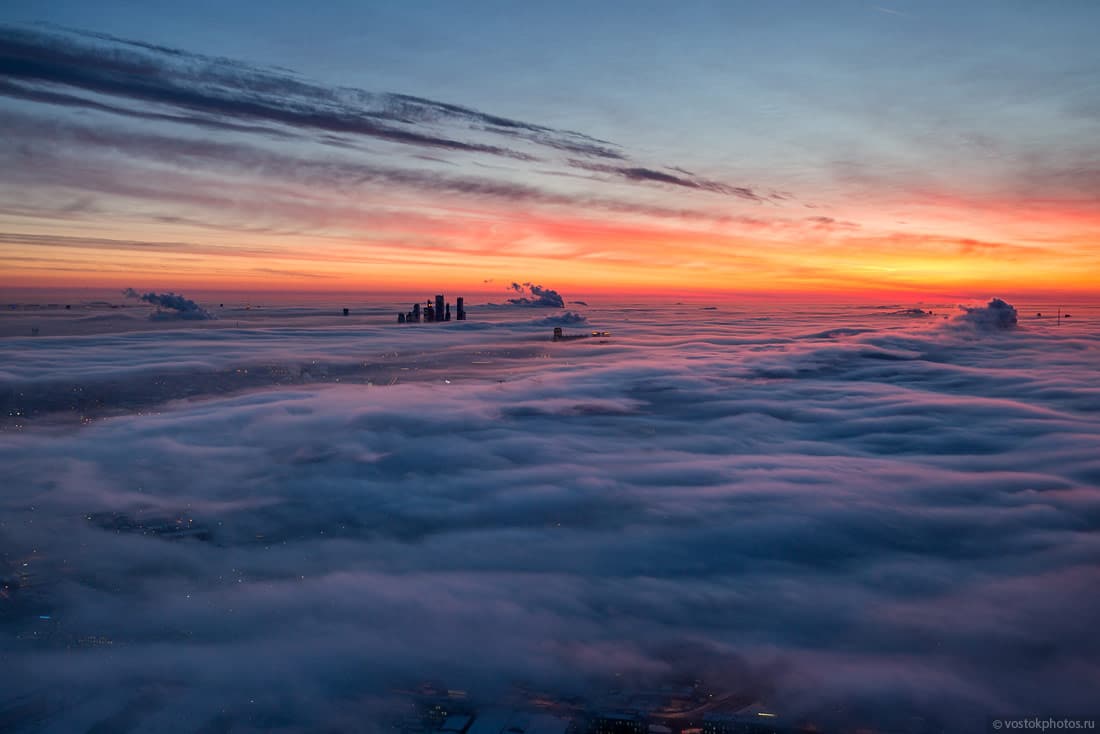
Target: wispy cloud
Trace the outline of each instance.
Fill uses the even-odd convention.
[[[571,160],[569,165],[585,170],[614,175],[632,182],[644,182],[664,184],[691,189],[733,196],[756,202],[762,202],[766,199],[749,187],[731,185],[702,178],[678,168],[676,174],[644,167],[620,166],[595,163],[577,160]]]
[[[901,17],[911,17],[909,14],[898,10],[886,7],[880,6],[875,6],[875,10],[882,13],[893,15]]]
[[[516,138],[537,147],[545,147],[604,158],[622,158],[614,146],[582,135],[485,113],[465,107],[411,96],[320,86],[284,70],[266,68],[98,34],[60,33],[5,27],[0,30],[0,70],[9,82],[0,88],[0,94],[77,107],[94,107],[119,114],[163,119],[163,115],[75,96],[74,92],[106,96],[137,107],[153,104],[177,111],[169,115],[173,121],[203,127],[214,125],[266,124],[303,134],[337,133],[361,136],[405,145],[493,155],[531,161],[536,155],[506,146],[503,142]],[[439,126],[448,126],[464,137],[437,133]],[[474,140],[478,137],[502,139],[500,144]]]

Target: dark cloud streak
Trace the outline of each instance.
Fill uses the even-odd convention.
[[[561,162],[565,167],[609,175],[631,184],[657,184],[723,195],[759,203],[769,200],[749,187],[735,186],[697,176],[675,165],[666,170],[633,164],[616,144],[570,130],[562,130],[479,111],[465,106],[415,96],[319,86],[283,69],[263,68],[225,58],[216,58],[102,34],[74,31],[42,31],[0,26],[0,95],[29,102],[76,109],[86,109],[132,119],[286,139],[301,138],[326,145],[353,146],[356,138],[389,142],[419,148],[475,154],[526,162],[542,161],[552,150],[573,156]],[[584,158],[608,160],[616,164],[591,163]],[[492,184],[479,184],[473,188],[495,190]],[[516,193],[521,189],[510,183],[501,183]]]
[[[534,155],[502,146],[462,140],[415,128],[422,122],[451,121],[525,133],[527,142],[595,156],[620,157],[614,150],[584,136],[477,112],[468,108],[404,95],[374,94],[357,90],[327,88],[305,82],[290,74],[228,61],[92,34],[91,38],[125,44],[129,49],[81,42],[70,36],[0,27],[0,74],[31,84],[68,87],[143,104],[159,104],[200,113],[233,124],[236,119],[282,125],[298,130],[360,135],[408,145],[486,154],[531,161]],[[94,103],[69,97],[69,105],[88,106]],[[178,117],[178,122],[203,124],[202,120]],[[35,90],[8,90],[26,97]],[[54,96],[50,103],[65,103],[64,96]]]
[[[94,176],[86,187],[90,193],[115,193],[125,196],[185,201],[189,199],[214,207],[217,201],[206,192],[159,192],[155,188],[134,185],[129,177],[93,175],[87,164],[75,173],[60,153],[66,145],[74,146],[79,153],[115,151],[139,160],[176,163],[187,169],[246,170],[288,181],[339,188],[369,184],[401,186],[417,190],[556,206],[588,208],[663,218],[718,221],[743,221],[758,225],[764,221],[716,216],[697,209],[665,207],[606,197],[562,193],[514,181],[384,165],[347,159],[301,158],[246,143],[179,137],[142,132],[127,132],[12,114],[7,117],[9,138],[25,143],[10,150],[20,164],[12,167],[13,179],[30,184],[83,188],[82,176]]]
[[[572,159],[569,165],[585,170],[619,176],[629,181],[659,183],[736,197],[756,202],[763,202],[767,199],[748,187],[730,185],[697,177],[683,172],[683,169],[676,169],[684,175],[675,175],[665,172],[643,167],[617,166],[591,163]]]

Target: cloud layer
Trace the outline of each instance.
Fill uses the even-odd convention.
[[[23,731],[64,731],[131,727],[162,731],[306,731],[382,720],[391,685],[438,677],[488,697],[519,680],[565,692],[597,692],[622,674],[640,682],[703,671],[729,688],[752,691],[791,716],[839,726],[982,728],[987,715],[1085,709],[1093,703],[1100,653],[1091,622],[1100,612],[1100,462],[1096,459],[1100,398],[1092,377],[1100,348],[1087,310],[1070,328],[1035,319],[1012,330],[961,330],[950,321],[896,319],[889,310],[786,311],[767,315],[686,307],[659,311],[588,309],[593,328],[614,328],[614,339],[557,344],[522,311],[432,329],[296,327],[277,314],[266,329],[205,327],[200,331],[4,340],[5,388],[21,394],[36,384],[79,392],[115,375],[113,418],[74,428],[8,417],[0,448],[9,481],[0,502],[7,574],[28,580],[1,600],[4,655],[15,674],[0,707]],[[136,386],[178,381],[207,386],[201,401],[168,403]],[[266,375],[228,389],[208,376],[243,371]],[[270,388],[277,370],[302,369],[289,384]]]

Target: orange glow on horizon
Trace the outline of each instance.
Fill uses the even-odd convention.
[[[1089,294],[1100,290],[1100,216],[1082,202],[1039,201],[1022,208],[1012,201],[925,194],[903,204],[832,208],[830,218],[773,206],[754,215],[726,216],[719,212],[678,216],[593,211],[545,205],[524,211],[492,201],[468,202],[459,195],[418,203],[406,195],[381,192],[368,211],[352,202],[305,195],[275,210],[280,227],[237,228],[191,221],[151,221],[142,211],[109,220],[36,222],[0,216],[0,283],[10,287],[75,288],[79,287],[262,291],[405,292],[445,287],[472,293],[500,293],[511,281],[530,281],[574,293],[786,293],[825,294],[1051,292]],[[269,194],[278,190],[282,201],[298,191],[271,184]]]

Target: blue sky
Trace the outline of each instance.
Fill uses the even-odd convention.
[[[915,129],[1014,126],[1016,132],[1042,139],[1055,122],[1073,124],[1072,115],[1095,116],[1098,94],[1095,28],[1100,21],[1100,6],[1086,2],[1045,6],[1035,3],[842,2],[712,3],[466,3],[262,2],[36,2],[9,2],[0,17],[18,23],[48,22],[264,64],[280,64],[330,84],[420,95],[557,126],[577,125],[590,134],[721,161],[733,154],[766,163],[774,156],[823,155],[813,149],[814,135],[840,143],[852,137],[874,150],[877,129],[907,121]],[[990,126],[990,116],[1009,117]],[[761,148],[761,136],[774,139]]]

